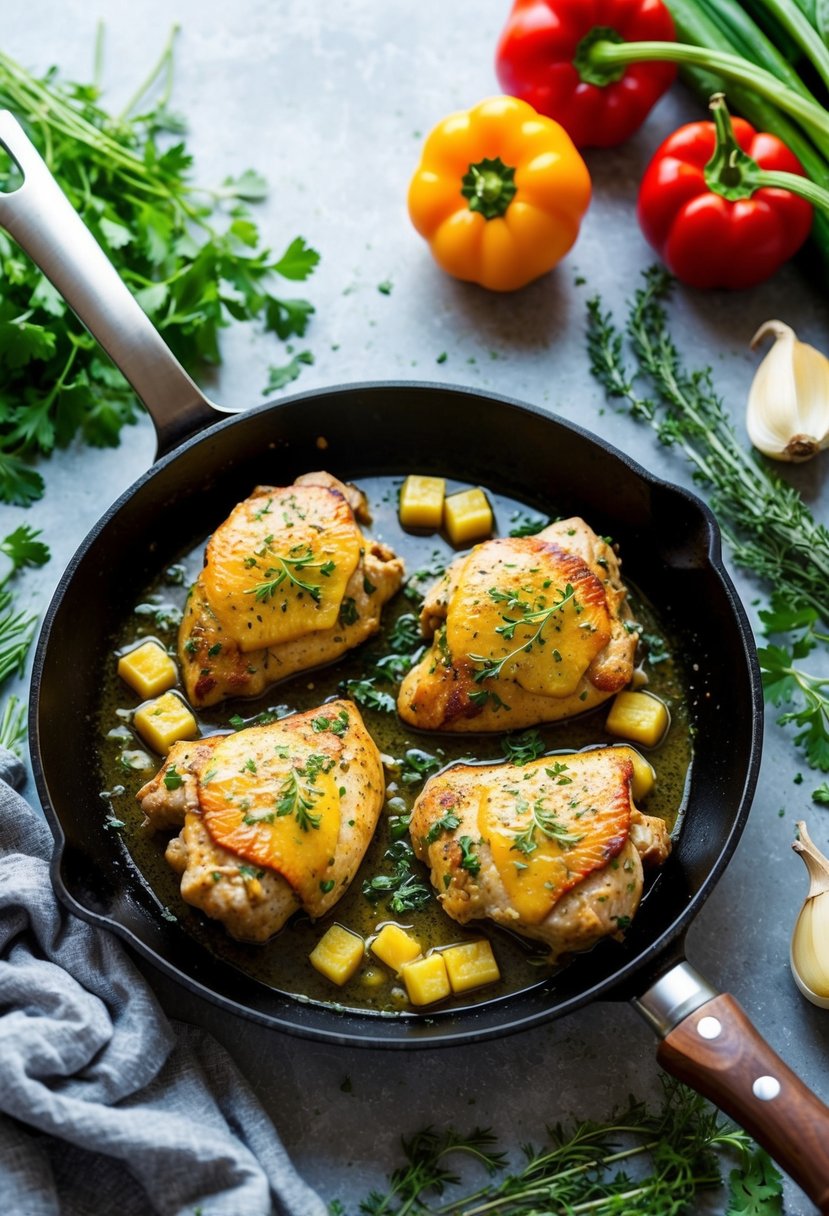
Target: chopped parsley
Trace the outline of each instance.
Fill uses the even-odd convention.
[[[341,709],[334,718],[323,714],[318,715],[311,720],[312,728],[314,732],[319,733],[326,731],[330,731],[337,736],[342,736],[348,728],[349,720],[349,716],[347,710]]]
[[[423,907],[432,897],[431,887],[419,877],[414,868],[415,859],[411,845],[405,839],[398,839],[384,852],[384,859],[394,863],[390,874],[378,874],[363,883],[362,894],[374,904],[387,897],[389,909],[396,914],[413,911]]]
[[[472,875],[476,875],[480,872],[481,864],[480,859],[474,851],[474,842],[470,836],[465,835],[458,838],[458,843],[461,849],[461,854],[460,867],[466,870]]]
[[[167,770],[163,779],[163,782],[167,790],[173,791],[181,787],[183,780],[182,776],[178,773],[175,765],[171,765]]]
[[[345,680],[341,686],[343,693],[351,698],[361,707],[390,713],[395,712],[395,701],[391,694],[377,689],[373,678],[359,680]]]
[[[454,812],[450,810],[433,822],[428,832],[423,838],[424,845],[428,846],[435,842],[444,831],[454,831],[460,824],[460,819]],[[466,837],[462,839],[470,839]]]
[[[517,766],[522,766],[541,757],[544,753],[546,745],[536,729],[531,729],[517,735],[503,737],[502,744],[505,757],[508,761]]]
[[[341,604],[338,617],[341,624],[348,626],[355,624],[359,619],[360,614],[357,608],[356,601],[351,597],[344,597]]]

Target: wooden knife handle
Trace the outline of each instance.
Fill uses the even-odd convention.
[[[707,1097],[753,1136],[816,1204],[823,1215],[829,1214],[829,1110],[765,1042],[734,997],[723,993],[708,1001],[682,1020],[663,1039],[658,1050],[658,1062],[667,1071]]]

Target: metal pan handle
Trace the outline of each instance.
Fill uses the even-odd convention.
[[[158,456],[175,446],[181,439],[216,420],[217,410],[185,371],[128,290],[103,251],[69,201],[12,113],[0,110],[0,144],[17,165],[25,180],[16,191],[0,194],[0,223],[48,278],[122,372],[148,410],[156,430]]]
[[[665,1070],[703,1094],[746,1129],[808,1195],[824,1215],[829,1214],[829,1109],[788,1067],[758,1032],[736,1000],[728,994],[719,994],[684,961],[662,976],[634,1005],[662,1038],[656,1058]]]

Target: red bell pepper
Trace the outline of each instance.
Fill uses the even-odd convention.
[[[810,233],[813,210],[808,199],[823,207],[829,206],[829,195],[805,177],[801,163],[777,136],[758,132],[741,118],[730,119],[722,95],[716,95],[710,104],[714,121],[699,121],[682,126],[661,144],[644,174],[638,198],[638,217],[643,233],[675,276],[692,287],[748,288],[768,278],[798,250]]]
[[[499,42],[496,55],[496,73],[504,91],[528,102],[538,111],[561,122],[577,146],[611,147],[627,139],[639,126],[655,103],[671,84],[677,71],[674,65],[666,62],[644,62],[594,71],[586,55],[593,41],[619,43],[643,40],[674,41],[673,19],[661,0],[516,0]]]

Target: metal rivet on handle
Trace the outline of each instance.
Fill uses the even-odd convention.
[[[697,1024],[696,1029],[700,1036],[707,1040],[712,1040],[717,1038],[722,1032],[722,1026],[720,1021],[716,1017],[710,1016],[704,1016]]]
[[[780,1082],[776,1078],[769,1075],[764,1075],[756,1079],[752,1086],[752,1091],[755,1097],[764,1101],[771,1101],[779,1095],[781,1088]]]

